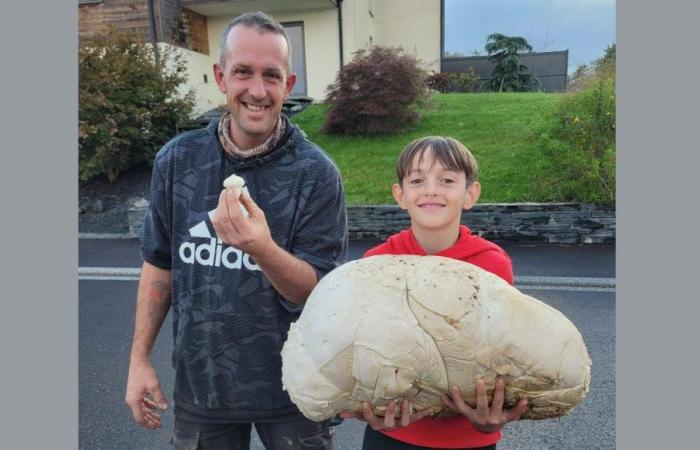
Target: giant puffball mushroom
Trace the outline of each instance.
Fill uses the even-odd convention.
[[[244,179],[237,175],[233,174],[226,178],[223,183],[224,188],[229,189],[233,191],[237,198],[240,197],[241,192],[243,187],[245,183]]]
[[[291,399],[306,417],[315,421],[329,419],[344,410],[361,411],[363,402],[371,402],[375,413],[382,416],[390,400],[409,400],[412,412],[430,407],[439,415],[452,414],[439,397],[454,385],[459,386],[465,402],[476,408],[476,380],[484,378],[490,401],[497,376],[506,382],[505,408],[513,407],[523,396],[529,400],[522,418],[543,419],[565,416],[584,398],[589,388],[591,362],[581,335],[574,325],[559,311],[532,297],[522,293],[497,276],[468,263],[436,256],[382,255],[349,262],[328,273],[311,293],[298,320],[292,324],[282,351],[282,382]]]

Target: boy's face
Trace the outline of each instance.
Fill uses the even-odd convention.
[[[415,155],[410,171],[404,178],[401,184],[393,184],[392,189],[393,196],[400,207],[408,212],[413,229],[419,228],[423,230],[438,231],[450,231],[459,227],[462,210],[471,208],[477,202],[480,192],[480,186],[478,182],[474,182],[467,188],[466,183],[466,176],[464,172],[458,172],[446,168],[433,156],[432,149],[427,148],[419,165],[419,155]]]

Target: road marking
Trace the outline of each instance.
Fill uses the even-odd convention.
[[[615,292],[616,278],[574,277],[517,276],[515,280],[516,287],[520,289],[537,290],[566,290],[600,292]],[[79,267],[79,280],[124,281],[138,281],[140,274],[140,268],[113,267]]]
[[[78,239],[98,239],[107,240],[130,239],[138,239],[140,236],[128,233],[78,233]]]

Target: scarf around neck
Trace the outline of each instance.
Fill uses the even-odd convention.
[[[264,154],[274,149],[280,138],[283,136],[286,129],[286,125],[281,115],[279,116],[274,130],[270,136],[260,145],[251,149],[244,150],[239,148],[233,141],[230,136],[230,127],[231,113],[227,112],[221,119],[218,126],[218,134],[220,142],[225,152],[230,156],[236,158],[248,158]]]

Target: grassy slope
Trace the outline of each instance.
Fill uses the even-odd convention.
[[[546,195],[535,190],[533,181],[544,174],[537,173],[538,162],[542,157],[532,128],[541,120],[543,113],[551,110],[561,95],[554,94],[511,93],[482,93],[478,94],[441,94],[433,97],[433,107],[425,111],[421,123],[410,131],[397,135],[369,137],[352,137],[325,135],[319,131],[323,122],[325,107],[321,105],[313,105],[292,119],[308,134],[311,140],[326,150],[339,165],[344,181],[348,204],[394,204],[389,188],[395,181],[394,167],[398,155],[403,147],[414,138],[429,135],[442,135],[454,137],[464,143],[474,154],[479,164],[482,189],[481,202],[516,202],[549,200]]]

